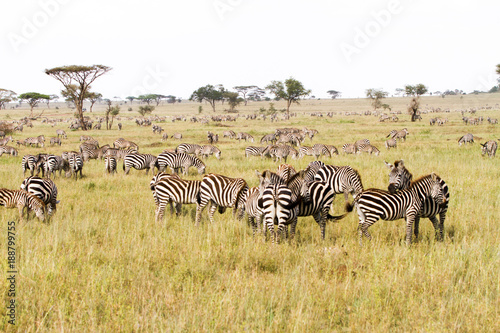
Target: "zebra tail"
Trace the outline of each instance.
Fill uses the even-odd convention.
[[[327,220],[330,221],[336,222],[343,219],[343,218],[347,216],[349,212],[343,214],[341,214],[343,215],[333,216],[328,213],[326,217]]]
[[[353,203],[347,202],[346,201],[345,208],[345,209],[347,212],[348,213],[352,212],[354,207],[354,201]]]

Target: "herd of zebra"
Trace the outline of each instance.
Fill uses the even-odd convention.
[[[429,218],[434,225],[437,240],[443,240],[444,223],[449,201],[449,193],[447,183],[434,173],[420,178],[412,182],[412,175],[401,160],[391,164],[385,162],[390,171],[388,191],[377,189],[364,190],[359,172],[349,166],[339,166],[327,165],[320,161],[311,161],[306,169],[297,171],[290,164],[281,164],[275,172],[268,170],[255,172],[259,179],[259,186],[249,187],[243,178],[233,178],[213,173],[205,175],[201,180],[186,180],[177,175],[158,172],[149,183],[156,206],[155,217],[158,222],[163,219],[166,206],[170,205],[171,213],[179,215],[183,204],[196,204],[195,227],[200,224],[202,211],[208,205],[209,222],[213,222],[216,209],[222,214],[227,208],[233,208],[233,215],[240,220],[246,213],[254,235],[260,230],[265,234],[268,229],[274,243],[279,241],[285,233],[288,237],[288,226],[290,226],[290,237],[294,236],[297,224],[297,218],[301,216],[312,216],[320,227],[321,237],[325,239],[325,229],[327,221],[337,221],[343,218],[356,207],[359,218],[359,229],[360,244],[363,236],[370,238],[367,229],[379,219],[390,220],[406,218],[406,243],[411,244],[412,231],[418,237],[420,217]],[[347,212],[339,216],[333,216],[329,214],[335,195],[344,193]],[[347,201],[349,193],[355,198],[352,204]]]

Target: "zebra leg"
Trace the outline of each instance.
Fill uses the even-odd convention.
[[[438,240],[441,241],[445,240],[444,239],[444,224],[446,216],[446,211],[442,212],[440,212],[439,232],[439,236]]]
[[[127,176],[130,170],[130,167],[127,166],[125,169],[125,173]]]
[[[211,204],[209,208],[209,219],[211,223],[214,223],[214,219],[213,217],[217,208],[217,205],[213,202],[211,202]]]
[[[203,210],[204,209],[206,204],[205,205],[199,204],[197,204],[196,212],[195,223],[196,228],[199,224],[201,219],[201,214]]]
[[[293,239],[295,235],[297,223],[298,222],[298,218],[296,217],[292,220],[290,230],[290,238]],[[286,233],[287,233],[286,237],[288,238],[288,226],[285,226]]]
[[[407,213],[406,222],[406,244],[408,247],[411,243],[412,233],[412,229],[416,219],[417,218],[416,213],[412,212],[411,211],[408,215]]]
[[[414,233],[415,239],[418,239],[419,232],[419,228],[420,216],[417,215],[415,218],[413,227],[413,231]],[[432,222],[432,219],[431,220]],[[434,222],[433,223],[434,225]]]
[[[176,216],[180,216],[181,215],[181,211],[182,205],[181,203],[175,203]]]
[[[321,234],[323,241],[325,238],[326,220],[326,216],[328,212],[327,210],[323,209],[322,212],[318,212],[317,214],[313,215],[313,217],[320,227]]]
[[[156,216],[155,215],[156,222],[160,221],[162,220],[164,216],[164,212],[166,204],[166,202],[162,200],[160,200],[157,206],[155,214]]]

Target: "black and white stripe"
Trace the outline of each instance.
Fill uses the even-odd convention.
[[[213,155],[218,159],[222,158],[221,157],[221,150],[218,148],[212,145],[205,145],[201,147],[200,154],[202,158],[208,158],[208,156]]]
[[[0,155],[1,157],[4,153],[7,154],[8,154],[12,156],[18,156],[18,150],[13,147],[9,146],[0,146]]]
[[[41,199],[46,206],[47,210],[47,213],[49,217],[53,215],[57,208],[56,206],[60,201],[57,200],[58,191],[56,185],[51,179],[32,176],[25,179],[20,186],[21,190],[24,190],[36,196]]]
[[[486,153],[490,158],[495,157],[495,156],[498,146],[497,142],[493,140],[491,140],[486,142],[483,144],[479,144],[482,146],[481,151],[482,149],[482,153],[483,157]]]
[[[355,144],[347,143],[342,146],[342,150],[343,150],[345,154],[355,154],[357,152],[357,148]]]
[[[26,170],[30,170],[30,173],[32,177],[34,174],[37,162],[37,158],[33,155],[29,155],[28,153],[28,155],[24,155],[22,159],[22,163],[23,175],[25,175]]]
[[[472,134],[471,133],[467,133],[458,140],[459,147],[460,146],[463,144],[469,143],[472,144],[474,143],[474,139]]]
[[[354,197],[363,191],[363,187],[360,175],[359,175],[358,171],[349,166],[343,166],[323,165],[317,172],[314,178],[316,180],[326,182],[330,185],[335,194],[339,194],[344,193],[346,203],[348,199],[348,194],[351,193]]]
[[[253,146],[249,146],[245,148],[245,157],[254,156],[263,156],[263,152],[268,148],[266,147],[259,147]]]
[[[442,182],[438,175],[434,174],[423,177],[412,183],[408,189],[399,191],[393,194],[387,191],[376,189],[370,189],[363,191],[360,195],[356,197],[353,204],[347,204],[347,211],[352,211],[354,205],[357,209],[359,220],[359,229],[360,243],[361,245],[363,235],[371,240],[371,237],[367,230],[372,225],[380,219],[385,220],[394,220],[406,218],[406,244],[410,245],[411,241],[413,225],[422,208],[427,197],[431,197],[437,205],[442,205],[447,203]]]
[[[175,174],[168,174],[160,172],[154,176],[150,183],[150,188],[153,194],[156,206],[155,215],[156,221],[162,220],[164,215],[164,211],[167,204],[170,204],[171,211],[172,215],[174,210],[173,203],[175,204],[176,214],[179,216],[182,204],[196,204],[198,195],[200,190],[201,181],[195,180],[184,180]]]
[[[123,169],[125,172],[125,174],[128,174],[131,168],[135,168],[137,170],[146,170],[146,175],[148,174],[150,169],[153,169],[153,173],[156,165],[157,157],[151,154],[132,153],[134,154],[129,154],[124,157],[123,164]]]
[[[183,174],[186,175],[188,174],[188,169],[192,166],[198,168],[198,174],[202,174],[205,173],[206,166],[199,158],[183,153],[178,154],[165,152],[158,155],[156,166],[159,171],[165,171],[167,166],[171,168],[172,172],[178,173],[179,169],[183,168]]]
[[[43,147],[44,147],[45,138],[44,135],[41,135],[37,137],[29,137],[24,140],[25,147],[26,146],[31,145],[29,146],[34,146],[38,147],[40,144],[42,148]]]
[[[23,222],[24,208],[27,208],[27,216],[29,220],[29,212],[34,211],[37,217],[41,220],[45,220],[45,213],[46,207],[42,200],[34,195],[24,190],[13,190],[2,188],[0,190],[0,206],[3,206],[7,208],[18,208],[21,222]]]
[[[80,174],[80,178],[84,177],[83,176],[82,174],[83,164],[84,164],[83,159],[80,154],[78,154],[72,153],[68,155],[68,160],[71,173],[75,178],[76,181],[78,177],[78,171]]]
[[[394,138],[392,138],[390,139],[385,142],[385,147],[388,149],[393,148],[397,148],[397,140]]]
[[[50,178],[52,174],[55,178],[56,171],[59,171],[59,176],[61,176],[62,170],[66,171],[67,175],[70,170],[69,167],[69,161],[66,160],[61,157],[63,156],[49,155],[48,155],[44,164],[46,177]]]
[[[197,157],[198,157],[201,151],[201,146],[197,144],[182,143],[176,147],[175,152],[178,153],[193,154]]]
[[[240,211],[239,217],[241,217],[244,212],[244,205],[245,201],[248,196],[248,186],[245,180],[241,178],[232,178],[216,174],[209,174],[204,176],[200,186],[199,197],[198,195],[197,202],[196,221],[195,225],[198,226],[200,222],[203,209],[210,203],[209,212],[209,216],[210,222],[213,222],[213,216],[217,207],[219,207],[219,211],[224,212],[226,208],[233,208],[234,216],[239,209]]]
[[[105,156],[105,168],[106,172],[112,174],[117,172],[117,162],[115,158],[111,156],[107,156],[106,158]]]

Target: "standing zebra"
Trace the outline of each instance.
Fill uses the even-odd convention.
[[[129,154],[124,157],[123,164],[123,169],[127,175],[132,167],[138,170],[142,170],[146,169],[146,176],[151,168],[154,173],[154,169],[157,161],[157,157],[151,154],[132,153],[134,154]]]
[[[329,151],[330,155],[330,157],[333,157],[333,155],[339,155],[338,150],[335,146],[331,145],[325,145]]]
[[[131,141],[126,140],[122,138],[118,138],[120,139],[115,140],[113,144],[114,149],[115,148],[122,149],[134,149],[138,152],[139,148],[137,144]]]
[[[170,137],[177,140],[181,140],[183,136],[182,135],[181,133],[175,133]]]
[[[270,133],[272,134],[267,134],[262,137],[260,141],[260,142],[262,145],[265,141],[267,145],[268,144],[270,143],[268,142],[275,143],[277,139],[275,133]]]
[[[199,155],[201,150],[201,146],[197,144],[182,143],[175,148],[175,152],[177,153],[194,154],[197,158]]]
[[[80,154],[76,154],[72,153],[73,154],[69,154],[68,159],[70,170],[72,175],[74,175],[76,181],[78,178],[78,171],[80,174],[80,179],[83,177],[82,172],[84,162]]]
[[[474,139],[472,134],[470,133],[468,133],[461,137],[458,141],[459,146],[462,146],[460,145],[468,143],[472,144],[474,143]]]
[[[390,139],[385,142],[385,147],[388,149],[393,148],[397,148],[397,140],[394,138],[392,138]]]
[[[111,174],[112,175],[117,172],[117,162],[115,158],[111,156],[107,156],[105,159],[105,168],[106,172]]]
[[[419,213],[415,219],[414,228],[414,234],[416,238],[418,238],[419,230],[419,222],[421,217],[429,218],[433,224],[436,235],[436,239],[443,240],[444,224],[449,201],[449,190],[447,184],[441,178],[440,182],[443,189],[444,195],[446,202],[445,204],[437,204],[429,197],[425,199],[422,210]],[[403,160],[394,161],[394,165],[385,162],[386,166],[391,170],[389,174],[389,183],[388,191],[392,194],[399,190],[404,190],[410,187],[412,178],[412,174],[405,168]],[[435,216],[439,214],[439,223]]]
[[[236,138],[240,143],[240,139],[241,140],[249,141],[253,143],[254,141],[254,140],[253,136],[247,133],[243,132],[239,132],[236,137]]]
[[[355,144],[347,143],[342,146],[342,150],[343,150],[345,154],[355,154],[357,152],[357,148]]]
[[[49,218],[57,209],[56,205],[60,202],[57,199],[58,190],[54,182],[47,178],[43,178],[32,176],[25,179],[20,186],[21,190],[24,190],[32,194],[41,199],[46,206]]]
[[[323,156],[331,157],[330,151],[328,147],[324,144],[318,143],[316,144],[314,144],[312,148],[313,150],[313,155],[315,156],[316,160],[318,160],[320,156],[325,155]]]
[[[195,180],[191,181],[182,179],[176,174],[168,174],[161,172],[154,176],[150,183],[150,188],[153,193],[153,198],[154,196],[156,206],[155,215],[156,221],[163,220],[164,212],[167,203],[170,205],[172,215],[174,211],[173,203],[175,203],[176,216],[180,214],[182,204],[196,204],[198,195],[200,190],[201,181]]]
[[[27,154],[29,155],[24,155],[22,159],[22,163],[23,175],[25,175],[26,170],[30,169],[31,176],[33,176],[36,166],[37,162],[37,158],[33,155],[31,155]]]
[[[52,155],[48,155],[44,164],[45,172],[45,173],[49,179],[51,176],[51,173],[55,178],[56,171],[59,171],[59,176],[61,176],[62,170],[66,171],[66,176],[68,176],[68,172],[70,171],[69,164],[69,162],[61,157],[61,156]]]
[[[29,212],[33,210],[38,218],[43,221],[45,218],[45,213],[46,207],[42,200],[34,195],[24,190],[12,190],[1,188],[0,191],[0,206],[3,206],[7,208],[18,208],[21,222],[23,222],[24,208],[27,208],[27,216],[29,220]]]
[[[356,148],[356,151],[358,151],[362,149],[364,147],[371,144],[369,139],[362,139],[357,141],[354,144]]]
[[[373,155],[377,156],[380,154],[380,150],[376,147],[372,145],[368,144],[369,145],[364,145],[363,147],[359,149],[357,153],[360,154],[363,152],[365,152],[371,155],[371,154],[375,154]]]
[[[218,159],[222,158],[221,157],[221,153],[220,149],[212,145],[205,145],[201,147],[200,154],[202,158],[208,158],[209,155],[213,155]]]
[[[244,203],[247,196],[248,186],[245,180],[241,178],[231,178],[221,175],[213,174],[209,174],[204,176],[201,182],[199,194],[197,200],[196,220],[195,225],[198,226],[200,222],[203,209],[210,203],[209,212],[209,218],[210,222],[214,222],[213,216],[218,205],[219,207],[219,211],[224,212],[226,207],[233,208],[233,214],[236,215],[237,210],[240,210],[240,216],[244,211]]]
[[[362,242],[363,235],[371,240],[371,237],[367,230],[372,225],[380,219],[389,220],[406,219],[406,244],[411,245],[412,230],[413,225],[419,213],[423,208],[426,198],[431,197],[437,205],[442,205],[447,203],[442,182],[440,177],[433,173],[419,179],[412,183],[408,189],[399,191],[393,194],[384,190],[376,189],[370,189],[363,191],[360,195],[355,198],[353,204],[347,204],[346,207],[350,213],[355,205],[359,219],[359,226],[360,246]]]
[[[261,147],[249,146],[245,148],[245,157],[254,156],[261,156],[262,158],[263,152],[268,148],[266,147]]]
[[[1,157],[4,153],[7,154],[8,154],[12,156],[18,156],[18,150],[13,147],[9,146],[0,146],[0,155]]]
[[[26,146],[30,145],[31,146],[36,145],[36,147],[38,147],[40,143],[41,147],[44,147],[45,138],[43,134],[39,136],[35,138],[33,137],[29,137],[24,140],[25,147]]]
[[[167,166],[171,168],[172,172],[178,173],[179,169],[183,168],[183,174],[186,175],[188,174],[188,169],[192,166],[198,168],[198,174],[204,174],[206,167],[202,161],[196,157],[183,153],[178,154],[165,152],[158,155],[156,166],[159,171],[164,171]]]
[[[406,136],[409,135],[407,128],[403,128],[403,129],[399,131],[397,130],[393,130],[385,137],[388,137],[396,139],[404,139],[405,142],[406,140]]]
[[[312,156],[314,155],[314,151],[312,147],[308,146],[302,146],[299,148],[299,152],[298,157],[300,159],[305,156]]]
[[[65,131],[61,129],[57,129],[56,132],[58,139],[60,136],[63,137],[65,139],[67,139],[67,136]]]
[[[495,157],[495,156],[498,145],[496,141],[492,140],[488,141],[484,144],[480,144],[482,147],[482,156],[486,155],[487,153],[490,158]]]
[[[363,187],[362,183],[361,178],[357,170],[354,169],[349,166],[343,166],[323,165],[317,172],[313,179],[316,180],[327,182],[333,190],[335,194],[339,194],[344,193],[345,201],[348,202],[348,194],[351,193],[354,198],[363,191]]]

